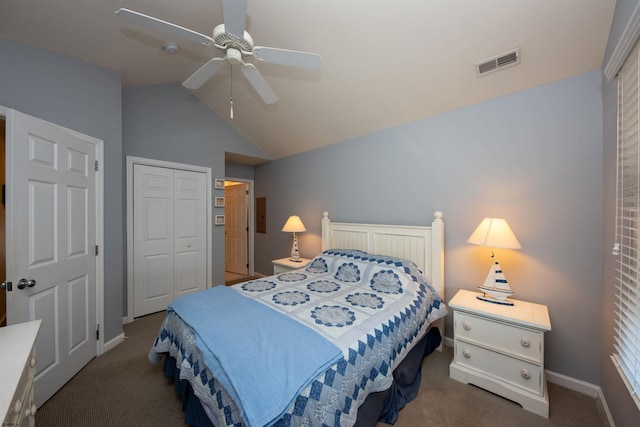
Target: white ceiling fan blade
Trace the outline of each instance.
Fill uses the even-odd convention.
[[[226,33],[231,37],[235,39],[242,39],[245,31],[246,20],[247,0],[223,0],[223,16]]]
[[[290,50],[266,47],[256,46],[253,50],[254,57],[258,60],[263,62],[314,70],[319,70],[321,66],[321,60],[320,55],[316,54]]]
[[[186,80],[182,84],[185,88],[194,90],[197,89],[216,74],[221,69],[224,64],[225,60],[224,58],[213,58],[202,66],[195,72]]]
[[[267,82],[261,74],[253,64],[244,64],[241,69],[245,77],[253,87],[263,100],[267,104],[272,104],[277,101],[277,97]]]
[[[179,37],[186,40],[189,40],[209,46],[213,46],[215,44],[214,39],[210,37],[180,26],[152,17],[127,9],[121,8],[115,12],[122,20],[146,28],[159,31]]]

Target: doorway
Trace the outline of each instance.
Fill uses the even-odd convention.
[[[36,405],[40,406],[95,356],[104,352],[104,338],[100,333],[103,322],[103,186],[104,178],[103,155],[103,141],[14,110],[0,107],[0,115],[4,116],[4,151],[6,214],[3,229],[6,242],[5,262],[6,274],[6,324],[14,324],[38,319],[42,320],[34,352],[38,361],[34,378]]]
[[[225,183],[225,284],[229,285],[244,280],[254,275],[253,260],[253,225],[254,221],[253,208],[253,181],[227,178]]]
[[[2,192],[2,202],[0,205],[0,278],[4,279],[6,276],[6,225],[5,202],[5,132],[6,126],[4,117],[0,117],[0,188]],[[6,326],[7,322],[6,313],[6,291],[4,288],[0,288],[0,327]]]

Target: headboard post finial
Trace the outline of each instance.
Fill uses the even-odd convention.
[[[435,211],[434,214],[434,221],[437,222],[442,222],[443,218],[443,213],[440,211]]]
[[[326,210],[323,214],[323,217],[321,222],[322,242],[322,247],[321,249],[323,252],[331,247],[329,228],[330,219],[329,218],[329,214]]]

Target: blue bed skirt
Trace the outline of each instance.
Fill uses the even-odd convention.
[[[408,353],[406,358],[398,365],[393,374],[394,380],[391,387],[387,390],[369,395],[358,410],[358,414],[355,427],[372,427],[378,422],[393,424],[397,419],[398,411],[417,396],[421,381],[421,364],[423,359],[441,344],[441,336],[438,328],[431,328],[422,340]],[[179,379],[179,370],[176,365],[175,359],[165,353],[164,372],[165,376],[173,378],[176,391],[182,398],[186,424],[198,427],[213,427],[199,400],[195,395],[188,381]],[[280,426],[277,422],[274,426]]]

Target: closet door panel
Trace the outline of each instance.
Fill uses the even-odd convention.
[[[206,289],[207,267],[206,263],[207,245],[206,247],[207,220],[206,216],[207,212],[207,189],[206,174],[192,171],[176,170],[174,174],[174,181],[176,190],[174,203],[176,215],[175,242],[175,289],[176,293],[175,297],[188,293]]]
[[[134,313],[135,317],[164,310],[174,297],[174,213],[173,209],[174,191],[173,170],[143,165],[134,165]]]

